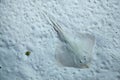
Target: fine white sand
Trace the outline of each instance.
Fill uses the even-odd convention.
[[[0,0],[0,80],[120,80],[120,0]],[[56,32],[53,28],[53,26],[48,23],[45,17],[41,14],[42,10],[44,10],[54,17],[59,24],[62,25],[62,29],[63,29],[77,35],[81,32],[86,32],[94,36],[95,36],[96,42],[93,54],[93,58],[90,66],[91,67],[82,69],[83,68],[69,67],[63,67],[59,65],[58,64],[55,57],[56,52],[56,45],[57,45],[61,44],[60,40]],[[28,56],[24,54],[28,51],[29,51],[31,55]]]

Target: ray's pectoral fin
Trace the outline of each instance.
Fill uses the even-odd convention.
[[[56,48],[56,52],[55,57],[57,61],[57,63],[59,66],[68,67],[72,67],[74,64],[75,66],[73,58],[70,51],[68,51],[68,50],[64,44],[59,44]]]

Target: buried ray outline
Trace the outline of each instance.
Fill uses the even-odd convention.
[[[68,35],[68,33],[67,33],[62,29],[60,24],[59,24],[49,16],[47,12],[43,11],[42,13],[49,23],[49,24],[53,26],[54,30],[56,31],[58,35],[60,40],[66,44],[68,45],[66,47],[69,51],[69,53],[67,52],[63,54],[60,53],[56,54],[56,58],[59,63],[63,66],[68,67],[84,68],[88,68],[90,64],[92,57],[92,55],[95,43],[95,37],[87,33],[80,33],[80,36],[81,40],[77,40],[78,42],[75,41],[72,36]],[[86,61],[87,58],[85,58],[87,57],[82,55],[86,55],[86,53],[88,58],[90,58]],[[71,63],[69,60],[70,60],[71,58]],[[67,59],[68,57],[70,59]],[[90,42],[90,46],[89,44]],[[87,50],[88,48],[88,52]],[[65,60],[66,62],[65,64]],[[90,47],[87,47],[88,46]],[[67,60],[69,61],[67,61],[66,60]]]

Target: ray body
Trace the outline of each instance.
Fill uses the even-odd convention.
[[[81,68],[85,67],[89,67],[89,64],[91,61],[93,49],[95,43],[95,39],[94,36],[92,36],[86,33],[82,33],[80,34],[78,39],[76,39],[72,36],[68,34],[65,30],[62,29],[61,25],[60,25],[51,18],[49,17],[47,13],[44,13],[44,15],[47,19],[49,23],[53,26],[54,30],[56,31],[58,35],[60,40],[66,43],[65,48],[66,46],[67,52],[63,52],[63,53],[56,54],[56,58],[63,66],[72,67],[79,67],[77,68],[83,67]]]

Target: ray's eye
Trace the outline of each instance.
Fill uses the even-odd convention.
[[[79,59],[79,63],[82,63],[81,59],[80,61]]]

